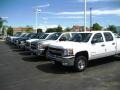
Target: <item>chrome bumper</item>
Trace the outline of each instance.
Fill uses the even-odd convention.
[[[31,53],[36,55],[39,56],[43,56],[44,49],[39,50],[35,49],[30,49],[30,51]]]
[[[62,64],[64,66],[73,66],[74,64],[75,56],[72,56],[60,57],[48,54],[47,53],[47,58],[50,59],[51,62],[58,62]]]

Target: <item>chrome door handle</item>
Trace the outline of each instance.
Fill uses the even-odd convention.
[[[115,45],[115,43],[112,43],[112,45]]]

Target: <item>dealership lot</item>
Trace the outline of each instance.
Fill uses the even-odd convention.
[[[46,60],[46,59],[42,57],[38,57],[32,56],[28,53],[30,52],[24,51],[19,49],[13,45],[5,43],[6,42],[1,41],[0,44],[0,90],[57,90],[55,89],[62,90],[107,90],[120,90],[120,58],[119,56],[115,57],[110,57],[102,59],[91,61],[90,60],[88,68],[85,71],[81,72],[75,72],[72,67],[57,67],[51,64],[52,63]]]

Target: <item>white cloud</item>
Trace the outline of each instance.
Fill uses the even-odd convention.
[[[120,1],[120,0],[85,0],[88,2],[108,2],[115,1],[113,2],[119,1]],[[84,2],[84,0],[77,0],[77,2]]]
[[[94,10],[92,11],[93,15],[120,15],[120,9],[117,9],[113,10]]]
[[[82,19],[84,17],[80,16],[58,16],[54,17],[50,17],[50,18],[54,18],[63,19]]]
[[[32,8],[40,8],[49,7],[50,5],[48,2],[47,4],[35,6]]]
[[[62,17],[57,17],[60,18],[66,18],[64,17],[68,18],[72,18],[70,17],[76,18],[80,18],[82,17],[68,16],[63,16],[64,15],[83,15],[84,13],[84,11],[70,12],[66,12],[68,11],[64,12],[41,12],[44,13],[52,15],[55,15],[60,16]],[[120,8],[117,9],[105,10],[102,9],[101,11],[100,9],[96,10],[92,10],[92,14],[95,15],[120,15]],[[85,12],[89,15],[90,11]]]
[[[61,12],[57,13],[57,15],[75,15],[84,14],[84,12]]]
[[[116,9],[108,10],[92,10],[92,14],[95,15],[120,15],[120,8]],[[84,14],[84,11],[79,11],[81,12],[59,12],[54,14],[57,15],[62,15],[60,16],[64,15],[82,15]],[[80,18],[82,17],[71,16],[74,18]],[[89,15],[90,13],[90,11],[87,11],[86,14]],[[71,18],[68,16],[68,17],[66,16],[66,18]],[[64,18],[64,17],[63,16],[63,18]]]

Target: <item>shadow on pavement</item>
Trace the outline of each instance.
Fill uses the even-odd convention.
[[[21,49],[14,45],[15,44],[7,43],[10,49],[11,49],[16,52],[22,52],[26,50],[22,49]]]
[[[39,65],[35,67],[41,71],[48,73],[60,74],[69,73],[75,73],[76,72],[77,73],[74,69],[73,67],[67,67],[60,65],[62,66],[58,65],[60,66],[53,65],[53,64],[49,62],[50,63],[46,63],[41,65]],[[92,68],[99,66],[100,65],[112,63],[115,61],[119,61],[118,60],[120,61],[120,58],[114,57],[106,57],[108,58],[104,58],[95,60],[89,61],[88,66],[88,68],[94,67]]]
[[[30,51],[25,51],[18,53],[21,55],[28,56],[29,55],[30,56],[31,55]]]
[[[59,74],[71,73],[75,73],[74,69],[72,68],[74,67],[70,67],[58,66],[54,65],[49,62],[50,63],[46,63],[41,65],[36,66],[37,69],[44,72],[48,73]]]
[[[107,58],[98,59],[89,61],[88,66],[89,67],[97,66],[109,63],[111,63],[118,60],[116,59],[118,58],[112,57],[105,57]]]
[[[37,62],[44,61],[48,61],[43,57],[31,56],[27,57],[23,57],[22,60],[30,62]]]

